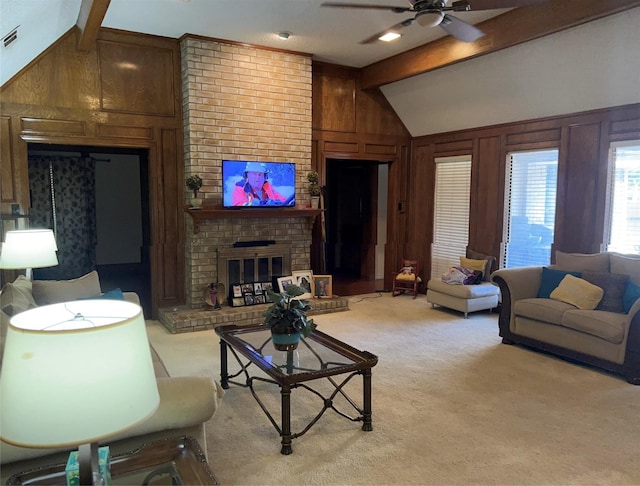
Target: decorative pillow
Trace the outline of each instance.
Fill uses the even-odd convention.
[[[581,277],[581,273],[577,272],[573,272],[551,269],[543,266],[540,287],[537,296],[539,298],[550,298],[551,293],[560,283],[567,274],[577,277]]]
[[[603,289],[586,281],[584,279],[568,274],[566,274],[556,289],[551,292],[550,297],[552,299],[568,303],[575,306],[580,309],[587,310],[595,309],[598,305],[604,294]]]
[[[625,313],[629,313],[631,308],[638,299],[640,299],[640,287],[629,280],[627,283],[624,295],[623,296],[623,309]]]
[[[413,281],[417,278],[416,277],[414,273],[407,274],[405,273],[401,273],[396,276],[396,280],[407,281]],[[417,277],[418,282],[422,281],[421,277]]]
[[[486,260],[487,262],[486,268],[483,271],[483,280],[490,281],[491,273],[496,270],[496,258],[492,256],[488,255],[468,249],[466,251],[466,257],[471,259],[482,260]]]
[[[484,277],[487,271],[488,260],[485,259],[481,260],[472,259],[464,257],[460,257],[460,265],[463,267],[482,272]]]
[[[0,309],[10,317],[29,309],[38,307],[32,293],[32,282],[22,275],[19,275],[13,283],[7,283],[3,288],[0,294]]]
[[[586,254],[578,253],[565,253],[560,251],[556,251],[556,258],[555,260],[556,268],[560,270],[581,272],[584,271],[605,272],[609,272],[609,254],[607,253]]]
[[[95,297],[85,297],[77,300],[101,299],[112,300],[125,300],[123,292],[120,288],[116,288],[104,293],[99,296]]]
[[[610,253],[610,273],[625,274],[630,275],[630,279],[635,285],[640,285],[640,255],[623,255],[615,253]]]
[[[625,274],[616,274],[605,272],[582,272],[582,278],[591,283],[603,289],[604,293],[602,299],[596,309],[601,310],[620,313],[624,313],[623,300],[623,296],[625,292],[626,286],[629,276]]]
[[[39,280],[33,280],[33,295],[35,300],[38,305],[46,305],[75,300],[83,298],[100,297],[102,293],[100,286],[98,273],[95,270],[77,279],[55,281]]]

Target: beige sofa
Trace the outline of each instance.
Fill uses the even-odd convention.
[[[640,255],[627,256],[614,253],[576,254],[557,252],[555,265],[548,267],[528,267],[497,270],[492,276],[492,281],[499,285],[502,297],[502,305],[499,321],[499,333],[505,344],[519,344],[599,367],[623,375],[629,383],[640,385],[640,301],[638,291],[640,284]],[[574,295],[566,292],[568,279],[564,281],[567,272],[572,272],[581,279],[603,289],[603,296],[594,310],[576,307],[585,299],[586,291],[578,292]]]
[[[154,414],[146,421],[124,432],[105,441],[113,454],[134,449],[147,442],[168,437],[189,435],[197,440],[206,455],[206,447],[205,422],[210,419],[218,408],[223,391],[217,382],[205,377],[170,377],[155,350],[151,346],[151,353],[154,363],[160,397],[160,405]],[[2,330],[0,344],[0,353],[4,351],[4,340],[8,323],[11,316],[35,306],[101,295],[98,273],[93,272],[76,280],[53,282],[35,281],[31,283],[22,276],[4,287],[0,296]],[[36,449],[17,447],[0,441],[1,480],[3,485],[11,475],[18,472],[30,470],[42,465],[61,463],[66,461],[69,449]],[[135,293],[123,292],[124,298],[135,303],[140,303]],[[2,354],[0,354],[0,368],[2,364]]]

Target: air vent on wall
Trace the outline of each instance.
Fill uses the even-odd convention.
[[[7,47],[16,40],[17,40],[18,34],[17,30],[18,30],[19,25],[11,31],[6,35],[4,36],[2,41],[4,47]]]

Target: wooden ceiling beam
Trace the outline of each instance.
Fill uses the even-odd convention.
[[[76,24],[80,31],[78,42],[78,50],[88,52],[95,48],[98,34],[100,28],[110,3],[110,0],[82,0],[82,1]]]
[[[640,0],[554,0],[547,3],[514,9],[476,25],[487,34],[473,43],[464,43],[450,36],[443,37],[432,42],[362,68],[362,85],[364,89],[375,88],[459,62],[494,52],[630,9],[640,5]]]

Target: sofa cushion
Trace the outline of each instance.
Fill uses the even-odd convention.
[[[610,253],[610,272],[613,273],[629,275],[631,281],[636,285],[640,285],[640,255],[625,255],[614,253]]]
[[[14,282],[6,284],[2,289],[0,296],[0,309],[9,316],[13,316],[19,313],[38,306],[37,305],[32,293],[32,282],[22,275],[19,275]]]
[[[580,310],[569,310],[563,314],[562,321],[562,326],[592,335],[596,336],[614,344],[619,344],[623,341],[627,324],[627,319],[625,314],[616,313],[604,311]]]
[[[609,272],[609,254],[607,253],[588,254],[576,253],[565,253],[560,251],[556,251],[556,258],[555,263],[558,270],[581,272],[586,271],[605,272]]]
[[[83,298],[99,297],[102,294],[98,274],[96,270],[76,279],[55,281],[57,280],[33,280],[33,295],[36,302],[39,306],[71,301]]]
[[[625,313],[629,313],[633,305],[640,297],[640,287],[629,280],[627,283],[623,297],[623,309]]]
[[[561,325],[563,313],[569,310],[576,310],[575,306],[564,302],[546,298],[530,298],[516,301],[514,308],[515,315],[552,324]]]
[[[489,282],[483,282],[477,285],[454,285],[448,284],[439,279],[432,279],[427,282],[427,288],[431,290],[464,299],[468,299],[479,298],[499,294],[499,287],[496,285]]]
[[[543,266],[542,270],[541,281],[537,296],[539,298],[549,298],[551,293],[560,283],[564,277],[568,274],[578,277],[582,276],[580,272],[566,271],[548,268]]]
[[[600,287],[587,281],[587,280],[567,274],[556,288],[551,293],[549,298],[571,304],[580,309],[593,310],[598,306],[604,294],[604,290]]]
[[[583,272],[582,277],[585,280],[603,289],[603,296],[596,309],[605,311],[623,313],[624,308],[622,299],[626,288],[626,284],[630,277],[625,274],[617,274],[606,272]]]

